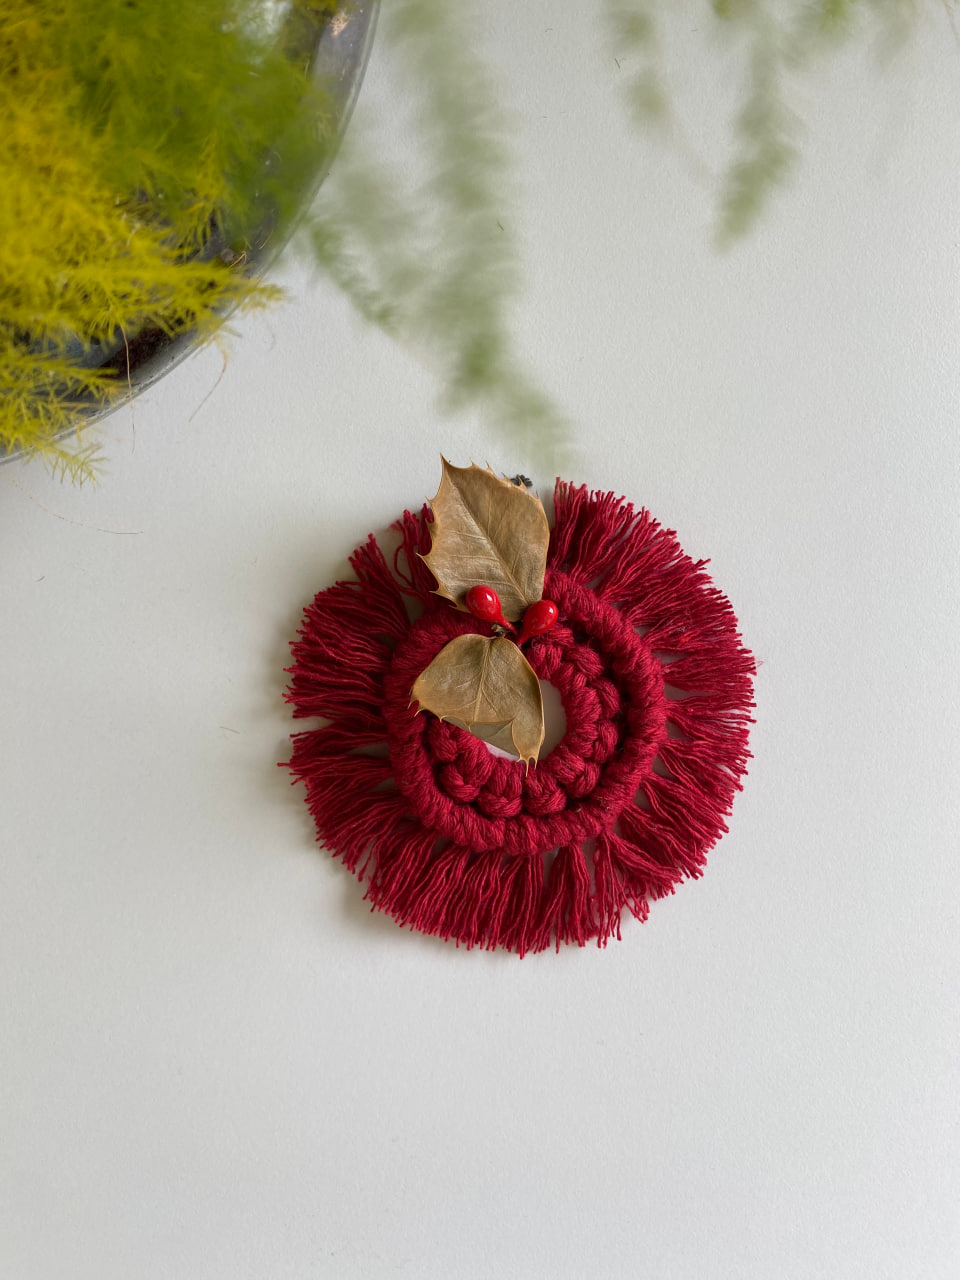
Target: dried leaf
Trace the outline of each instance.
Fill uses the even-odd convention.
[[[456,638],[445,646],[414,683],[411,698],[442,719],[455,720],[478,737],[514,754],[527,763],[536,762],[544,736],[543,706],[539,679],[517,645],[507,638],[467,634]]]
[[[456,468],[443,459],[443,474],[438,493],[431,503],[433,519],[431,551],[423,558],[439,584],[436,593],[464,609],[464,597],[469,588],[480,583],[490,586],[499,594],[504,617],[513,622],[520,619],[528,606],[542,597],[550,528],[540,499],[487,468]]]

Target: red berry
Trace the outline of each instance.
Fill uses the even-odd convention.
[[[503,617],[500,598],[494,589],[486,585],[478,584],[470,588],[465,594],[465,603],[468,610],[472,615],[484,621],[495,622],[513,631],[511,624]]]
[[[521,634],[517,642],[520,646],[536,635],[540,635],[549,630],[558,621],[558,607],[552,600],[542,599],[529,606],[524,615]]]

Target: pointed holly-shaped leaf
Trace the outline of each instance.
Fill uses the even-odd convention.
[[[443,475],[438,492],[432,503],[431,551],[423,558],[439,584],[436,593],[464,609],[464,597],[471,586],[486,585],[497,593],[506,620],[517,621],[529,605],[542,597],[550,529],[540,498],[485,467],[456,468],[443,459]]]
[[[536,762],[544,736],[543,706],[539,679],[516,644],[506,638],[467,634],[455,638],[442,649],[414,683],[411,698],[440,718],[456,721],[475,735],[513,753],[526,763]]]

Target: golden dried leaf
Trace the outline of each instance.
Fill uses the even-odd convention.
[[[490,468],[456,468],[443,459],[443,474],[438,493],[431,503],[433,519],[431,551],[423,558],[439,584],[436,593],[464,609],[464,595],[473,585],[486,584],[498,593],[504,616],[512,622],[520,619],[528,606],[542,597],[550,529],[541,501],[524,487],[497,476]]]
[[[539,679],[517,645],[507,638],[467,634],[456,638],[446,645],[417,679],[413,687],[411,698],[441,719],[454,720],[478,737],[514,754],[527,763],[536,762],[544,737],[543,706]]]

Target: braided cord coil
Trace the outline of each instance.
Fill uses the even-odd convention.
[[[434,595],[432,578],[419,557],[430,545],[428,512],[406,513],[394,528],[401,537],[391,570],[373,536],[350,559],[356,578],[321,591],[307,610],[296,642],[288,696],[296,717],[323,716],[326,725],[295,735],[290,770],[305,785],[319,840],[367,885],[366,898],[408,926],[471,946],[527,951],[618,936],[624,908],[643,920],[651,900],[671,891],[681,878],[700,875],[706,854],[720,835],[746,765],[754,663],[742,644],[731,607],[698,564],[685,557],[672,533],[624,500],[558,482],[544,594],[559,606],[559,623],[525,650],[537,675],[558,689],[567,721],[563,740],[533,768],[496,755],[469,733],[409,704],[415,679],[453,637],[484,627]]]

